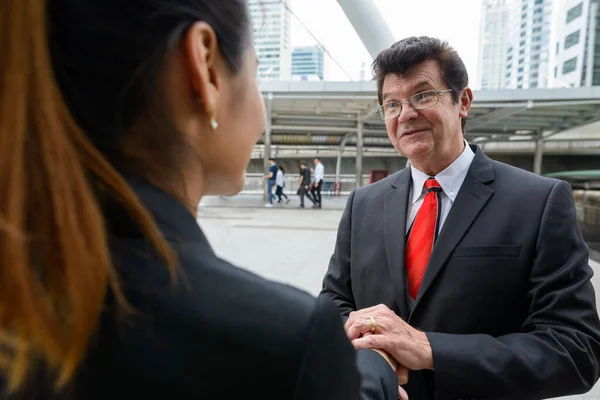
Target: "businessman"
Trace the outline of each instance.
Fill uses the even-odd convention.
[[[462,135],[473,97],[463,60],[447,43],[428,37],[408,37],[378,55],[372,66],[378,83],[379,112],[395,150],[409,159],[412,166],[351,194],[339,226],[337,241],[322,289],[334,298],[344,318],[346,331],[356,348],[374,348],[388,353],[400,363],[399,376],[408,371],[408,382],[403,386],[411,400],[480,399],[539,399],[586,392],[592,388],[600,373],[600,327],[588,259],[588,251],[577,222],[571,189],[565,182],[549,179],[491,160],[477,147],[468,145]]]

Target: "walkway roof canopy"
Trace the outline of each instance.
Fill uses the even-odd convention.
[[[378,105],[376,87],[374,81],[350,82],[298,82],[266,81],[259,84],[266,102],[272,101],[272,143],[286,145],[339,145],[346,134],[357,131],[357,120],[364,123],[364,146],[389,146],[384,124],[375,111]],[[482,143],[524,139],[530,140],[541,134],[546,139],[558,133],[600,121],[600,86],[581,88],[496,90],[474,91],[474,101],[467,122],[465,135],[468,140]]]

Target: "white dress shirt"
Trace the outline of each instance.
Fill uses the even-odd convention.
[[[314,175],[314,182],[317,183],[322,180],[324,180],[324,165],[320,162],[315,166]]]
[[[468,172],[475,155],[465,140],[465,148],[461,154],[451,165],[434,177],[442,189],[441,198],[442,202],[439,229],[440,230],[444,223]],[[408,232],[414,220],[427,192],[424,186],[425,181],[431,177],[411,165],[412,186],[409,195],[408,217],[406,224],[406,231]]]

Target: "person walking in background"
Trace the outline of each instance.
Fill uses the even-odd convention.
[[[290,199],[285,195],[283,191],[286,184],[285,170],[284,170],[283,166],[279,165],[278,164],[278,169],[276,177],[276,195],[278,198],[278,203],[282,203],[282,197],[286,199],[285,202],[287,205],[290,201]]]
[[[322,208],[322,201],[321,192],[324,180],[324,166],[321,162],[319,158],[314,158],[314,178],[313,183],[311,188],[311,192],[315,202],[312,208]]]
[[[276,197],[273,193],[273,188],[276,184],[276,179],[278,168],[276,163],[274,159],[270,158],[269,161],[270,167],[268,173],[264,176],[267,180],[268,203],[264,206],[268,208],[273,207],[273,201]]]
[[[4,400],[29,399],[59,400],[259,398],[263,399],[360,400],[393,399],[399,394],[394,362],[381,351],[355,351],[344,332],[337,308],[328,296],[315,297],[290,286],[269,281],[229,263],[214,252],[197,219],[198,204],[205,195],[234,195],[242,191],[252,150],[265,128],[265,105],[256,80],[258,61],[252,42],[251,16],[245,0],[4,0],[0,2],[0,339],[0,398]]]
[[[311,183],[311,174],[310,170],[307,166],[306,162],[300,162],[300,177],[299,181],[298,194],[300,198],[300,204],[299,208],[305,208],[304,199],[305,195],[314,205],[316,204],[312,197],[310,193]]]

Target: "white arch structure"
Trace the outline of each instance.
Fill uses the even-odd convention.
[[[340,6],[372,58],[374,58],[383,50],[390,47],[395,41],[391,32],[376,6],[372,0],[337,0]]]

